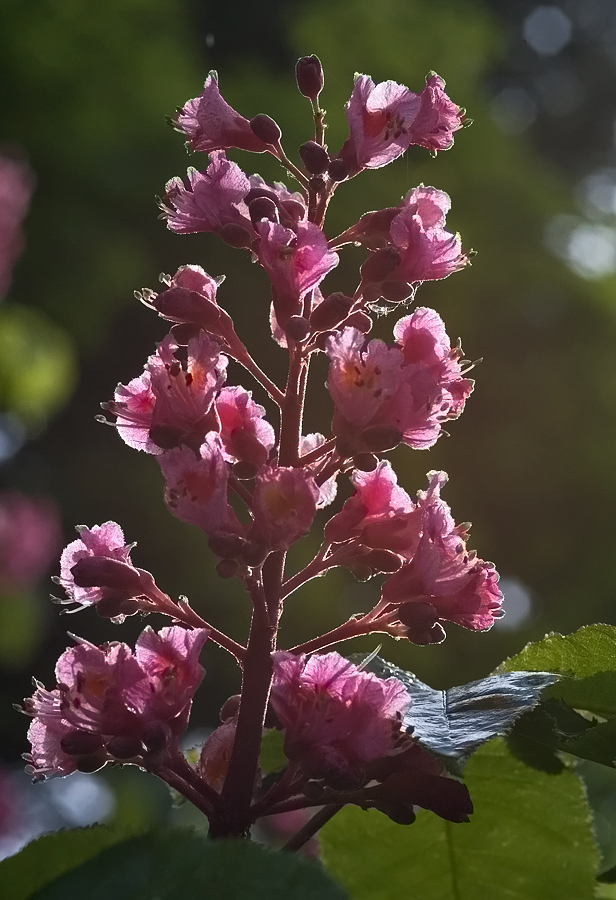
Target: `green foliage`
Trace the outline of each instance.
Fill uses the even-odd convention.
[[[264,732],[261,744],[260,761],[260,767],[266,773],[270,773],[278,771],[286,766],[287,761],[283,747],[283,733],[276,729],[270,729]]]
[[[316,864],[294,855],[274,852],[250,842],[236,840],[209,842],[187,829],[176,829],[147,834],[127,839],[101,852],[69,871],[46,884],[33,894],[13,894],[9,900],[70,900],[81,896],[93,900],[171,900],[211,898],[218,900],[269,900],[278,896],[290,900],[344,900],[345,894]],[[55,836],[61,851],[63,838],[69,847],[81,832],[69,832]],[[39,862],[32,850],[28,862],[33,866]]]
[[[420,744],[437,756],[454,772],[460,772],[473,752],[493,737],[504,734],[516,719],[538,702],[541,692],[555,681],[556,676],[546,672],[514,672],[497,675],[447,690],[435,690],[424,684],[415,676],[376,657],[367,666],[380,677],[394,677],[401,681],[412,699],[403,724]]]
[[[511,756],[502,740],[496,739],[474,754],[464,773],[476,809],[469,824],[454,825],[426,812],[419,812],[416,823],[408,828],[397,826],[378,812],[346,807],[321,831],[321,844],[328,869],[347,889],[352,900],[392,900],[409,895],[409,889],[423,900],[561,900],[565,897],[586,900],[594,897],[594,875],[597,859],[583,788],[573,771],[566,769],[558,777],[532,770]]]
[[[63,831],[46,835],[32,842],[19,853],[0,862],[0,887],[3,900],[28,900],[39,888],[95,856],[124,837],[122,832],[98,826],[79,830]]]

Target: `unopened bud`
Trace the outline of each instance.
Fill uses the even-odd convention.
[[[246,542],[241,554],[241,558],[248,566],[252,567],[259,566],[266,558],[269,552],[269,547],[261,543],[254,540],[251,540]]]
[[[404,302],[413,296],[414,288],[412,284],[402,281],[386,281],[381,286],[381,296],[390,302],[395,303]]]
[[[353,298],[347,296],[337,291],[325,298],[313,311],[310,317],[310,324],[314,331],[326,331],[334,328],[346,319],[354,302]]]
[[[123,592],[128,596],[137,596],[143,593],[143,589],[140,570],[120,561],[104,557],[91,556],[80,559],[70,570],[77,586],[85,588],[94,587],[101,587]]]
[[[330,160],[329,156],[324,147],[316,142],[311,140],[300,146],[299,153],[307,172],[313,175],[320,175],[327,170]]]
[[[377,452],[384,452],[395,448],[401,443],[402,437],[402,433],[396,426],[390,425],[374,425],[362,430],[360,437],[362,442],[368,451]]]
[[[392,573],[398,571],[402,565],[402,560],[400,556],[386,549],[372,549],[369,553],[362,557],[362,563],[369,565],[373,572],[388,573]]]
[[[76,757],[76,768],[79,772],[90,774],[100,770],[104,767],[108,760],[108,757],[105,749],[101,748],[100,750],[94,753]]]
[[[255,225],[264,218],[273,222],[278,222],[279,218],[278,209],[276,203],[268,197],[263,196],[256,198],[249,203],[249,212],[251,220]]]
[[[400,255],[397,249],[391,245],[371,253],[361,267],[361,274],[363,282],[373,282],[380,283],[400,264]]]
[[[172,326],[171,333],[179,346],[187,346],[190,340],[198,336],[203,329],[199,325],[190,323],[183,323]]]
[[[165,749],[172,736],[171,730],[167,724],[156,722],[145,726],[142,735],[142,740],[147,749],[154,752],[159,752]]]
[[[350,176],[351,169],[347,162],[338,156],[331,161],[328,167],[328,173],[332,181],[341,182]]]
[[[317,193],[323,190],[326,184],[326,180],[324,175],[315,175],[310,177],[309,182],[309,189]]]
[[[241,695],[239,694],[234,694],[227,699],[220,710],[220,718],[221,722],[225,722],[227,720],[236,716],[239,710]]]
[[[324,82],[323,72],[321,63],[317,56],[311,55],[299,59],[296,65],[296,78],[299,91],[306,97],[312,100],[316,100],[323,88]]]
[[[149,430],[148,435],[154,444],[163,450],[167,450],[175,448],[181,445],[182,439],[186,434],[185,430],[173,425],[153,425]]]
[[[220,227],[217,233],[225,243],[235,248],[242,248],[249,247],[254,239],[254,234],[249,233],[248,229],[239,224],[229,222]]]
[[[251,119],[249,124],[254,134],[266,144],[276,144],[280,141],[281,135],[281,130],[275,121],[270,117],[265,114],[259,114]]]
[[[311,330],[309,321],[302,316],[292,316],[286,324],[284,329],[287,337],[296,342],[301,342],[307,337]]]
[[[61,738],[60,742],[60,746],[63,752],[71,756],[80,756],[95,753],[102,748],[102,739],[100,734],[92,733],[80,730],[75,730],[68,733]]]
[[[241,551],[244,544],[244,539],[239,535],[222,531],[218,531],[211,534],[208,539],[208,545],[211,551],[216,555],[224,559],[233,559],[237,557]]]
[[[153,299],[152,304],[161,317],[174,322],[187,322],[201,325],[204,328],[209,330],[215,327],[221,317],[221,310],[213,301],[198,292],[181,287],[173,287],[160,293]]]
[[[372,327],[372,320],[369,315],[362,311],[357,311],[349,316],[345,323],[346,326],[355,328],[365,334],[369,333]]]
[[[216,570],[219,577],[225,579],[234,577],[237,573],[239,569],[239,563],[234,559],[221,559],[216,566]]]
[[[106,748],[108,753],[117,759],[122,760],[131,759],[142,754],[143,749],[142,744],[139,738],[128,736],[113,736],[107,743]]]
[[[354,436],[348,435],[342,435],[337,437],[336,442],[336,450],[340,457],[347,459],[354,456],[358,448],[357,444],[357,440]]]
[[[240,460],[234,464],[232,468],[233,474],[239,481],[248,481],[254,479],[259,468],[247,460]]]
[[[361,471],[368,472],[374,471],[378,464],[378,458],[374,455],[370,453],[358,453],[353,458],[353,464],[355,468]]]

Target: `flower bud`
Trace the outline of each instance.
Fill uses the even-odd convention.
[[[191,323],[183,323],[175,325],[170,329],[171,333],[179,346],[187,346],[190,340],[198,336],[203,329],[199,325]]]
[[[232,468],[233,474],[239,481],[248,481],[254,479],[259,468],[251,462],[242,459],[235,463]]]
[[[107,742],[106,748],[108,753],[117,759],[122,760],[131,759],[142,754],[143,749],[142,744],[139,738],[128,736],[116,735]]]
[[[368,472],[374,471],[378,464],[378,458],[374,455],[370,453],[358,453],[353,458],[353,464],[355,468],[361,471]]]
[[[363,282],[373,282],[380,283],[400,264],[400,253],[394,246],[388,246],[370,254],[360,269]]]
[[[267,557],[270,548],[260,542],[258,542],[254,540],[247,541],[242,550],[241,558],[249,567],[253,567],[261,565]]]
[[[355,328],[359,331],[365,334],[369,333],[372,327],[372,320],[368,314],[360,310],[352,314],[345,322],[346,326]]]
[[[143,586],[140,571],[132,566],[123,562],[105,557],[89,556],[79,560],[70,570],[75,582],[78,587],[101,587],[123,592],[128,596],[138,596],[143,593]]]
[[[307,337],[311,330],[309,321],[302,316],[292,316],[286,324],[284,329],[287,337],[296,342],[301,342]]]
[[[232,533],[222,531],[218,531],[211,534],[208,539],[208,545],[211,551],[216,555],[224,559],[233,559],[237,557],[241,551],[244,544],[244,539],[239,535]]]
[[[220,718],[221,722],[225,722],[228,719],[233,718],[238,714],[241,696],[240,694],[234,694],[227,699],[220,710]]]
[[[159,752],[165,749],[172,736],[171,730],[167,724],[160,722],[154,722],[145,726],[142,733],[142,740],[148,750],[154,752]]]
[[[172,287],[160,293],[153,298],[152,305],[162,318],[175,322],[185,322],[198,324],[207,330],[214,328],[220,320],[222,310],[216,304],[202,294],[182,287]]]
[[[275,121],[265,114],[260,114],[250,119],[250,128],[256,136],[266,144],[276,144],[280,141],[281,135],[281,130]]]
[[[221,559],[216,566],[216,569],[218,576],[225,579],[234,577],[237,573],[240,567],[236,559]]]
[[[384,452],[398,446],[402,440],[402,434],[396,426],[390,425],[374,425],[368,427],[362,431],[360,437],[362,442],[367,449],[373,452]]]
[[[403,281],[386,281],[381,286],[381,296],[390,302],[397,303],[403,302],[413,296],[414,290],[413,285]]]
[[[402,562],[401,557],[391,551],[384,549],[374,549],[361,558],[361,562],[369,566],[374,572],[387,573],[392,573],[401,568]]]
[[[90,774],[100,770],[104,767],[108,760],[107,752],[102,747],[99,751],[85,755],[76,757],[76,769],[80,772]]]
[[[331,161],[328,167],[328,173],[332,181],[341,182],[350,176],[351,169],[348,163],[344,159],[337,157]]]
[[[254,234],[251,234],[248,229],[239,224],[230,222],[224,224],[219,228],[217,233],[225,243],[235,248],[242,248],[249,247],[254,239]]]
[[[278,222],[279,218],[278,209],[276,204],[273,200],[266,196],[262,196],[256,198],[249,203],[249,212],[252,223],[255,224],[263,219],[267,219],[273,222]]]
[[[69,732],[62,737],[60,741],[60,746],[63,751],[69,755],[74,756],[80,756],[95,753],[102,748],[102,739],[100,734],[79,730]]]
[[[312,100],[316,100],[323,88],[324,83],[324,79],[322,67],[320,60],[314,55],[310,55],[299,59],[296,65],[296,78],[299,91],[306,97]]]
[[[303,163],[308,173],[312,175],[320,175],[326,171],[330,161],[329,156],[325,148],[316,142],[311,140],[300,146],[299,153]]]
[[[347,296],[337,291],[325,298],[313,311],[310,317],[310,324],[313,330],[318,331],[326,331],[334,328],[346,319],[354,302],[353,298]]]

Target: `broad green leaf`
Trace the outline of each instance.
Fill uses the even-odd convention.
[[[397,826],[380,813],[347,806],[324,827],[320,834],[324,860],[330,873],[348,889],[351,900],[397,900],[408,895],[426,900],[588,900],[594,897],[597,854],[582,784],[570,768],[556,777],[530,769],[510,755],[503,740],[497,739],[479,750],[466,766],[465,778],[476,808],[469,824],[454,825],[424,811],[419,813],[415,824],[409,827]]]
[[[150,833],[127,840],[108,849],[47,885],[32,896],[30,900],[72,900],[77,897],[92,900],[194,900],[272,900],[279,897],[285,900],[345,900],[345,892],[316,864],[296,855],[272,851],[251,842],[238,840],[208,841],[187,828]]]
[[[260,766],[265,773],[277,772],[285,767],[287,763],[287,759],[284,753],[283,746],[283,733],[276,729],[269,729],[263,734],[260,753]]]
[[[550,696],[558,697],[574,708],[585,709],[602,716],[616,715],[616,627],[603,624],[585,626],[571,635],[550,634],[538,642],[529,644],[517,655],[507,660],[499,667],[498,672],[508,672],[520,670],[548,670],[570,676],[552,687],[549,692]]]
[[[497,675],[444,691],[430,688],[410,673],[396,667],[378,657],[369,663],[369,668],[381,677],[394,677],[403,683],[410,695],[412,701],[403,721],[405,726],[421,745],[440,757],[451,767],[460,771],[473,752],[493,737],[504,734],[518,717],[537,704],[542,690],[552,684],[557,676],[544,672],[514,672]]]
[[[66,872],[96,855],[111,845],[126,838],[124,833],[100,826],[63,831],[43,836],[27,845],[21,852],[0,862],[0,895],[3,900],[28,900],[37,889]]]

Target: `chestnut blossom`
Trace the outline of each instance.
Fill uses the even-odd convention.
[[[90,528],[83,526],[78,527],[79,537],[65,548],[61,555],[60,568],[60,576],[57,581],[65,590],[68,598],[67,602],[74,602],[82,606],[95,604],[110,596],[122,595],[127,599],[143,593],[140,580],[142,571],[134,567],[130,559],[130,553],[135,544],[126,544],[123,532],[119,525],[109,520],[101,525]],[[95,576],[84,579],[90,583],[84,585],[81,578],[75,577],[74,568],[79,565],[82,574]],[[113,586],[106,585],[105,569],[114,579]]]
[[[327,240],[321,229],[312,223],[299,221],[294,229],[285,227],[281,224],[263,219],[257,227],[260,238],[257,253],[259,261],[268,274],[274,290],[284,296],[297,300],[302,299],[309,290],[316,287],[330,270],[338,264],[339,259],[336,253],[329,250]]]
[[[33,696],[24,702],[24,710],[34,718],[28,734],[31,745],[29,760],[31,773],[38,779],[48,776],[69,774],[76,769],[92,772],[110,760],[138,760],[141,765],[157,767],[162,761],[162,753],[170,740],[184,731],[193,696],[204,674],[197,658],[208,636],[207,629],[188,630],[179,626],[171,626],[156,633],[148,626],[138,638],[134,652],[126,644],[116,642],[99,647],[81,639],[61,656],[56,667],[57,687],[50,691],[39,684]]]
[[[222,442],[218,434],[207,434],[205,440],[197,452],[187,447],[179,447],[166,452],[157,458],[165,479],[165,501],[171,513],[182,521],[195,525],[208,534],[220,530],[239,533],[242,529],[227,500],[228,470]]]
[[[258,473],[252,500],[252,509],[254,517],[254,536],[271,548],[286,549],[309,530],[315,516],[320,496],[319,490],[312,476],[302,468],[265,467]]]
[[[409,694],[396,678],[381,679],[359,668],[335,652],[315,656],[297,655],[280,651],[273,655],[274,673],[271,703],[285,731],[285,752],[289,759],[299,762],[307,773],[315,777],[347,776],[360,779],[368,763],[395,752],[403,714],[409,705]]]
[[[197,97],[187,102],[172,120],[177,130],[186,136],[188,145],[192,150],[209,152],[228,149],[233,147],[259,153],[266,151],[271,147],[253,133],[248,120],[235,111],[221,96],[218,86],[218,77],[216,71],[211,71],[206,79],[202,93]]]
[[[252,464],[258,468],[266,462],[270,451],[276,442],[274,430],[264,417],[265,409],[253,401],[251,393],[240,387],[223,387],[216,399],[215,405],[221,428],[220,434],[227,457],[231,462],[244,461]]]
[[[183,445],[198,448],[208,432],[220,430],[213,401],[225,380],[227,357],[221,354],[219,345],[204,332],[200,333],[189,341],[186,350],[179,346],[172,334],[166,336],[146,365],[144,374],[127,385],[119,385],[115,394],[115,400],[104,407],[117,417],[116,427],[127,444],[157,456],[167,449]]]
[[[372,472],[354,471],[351,477],[355,492],[345,503],[340,511],[330,519],[325,528],[325,537],[333,542],[342,542],[354,539],[366,544],[365,532],[391,520],[394,516],[414,509],[414,505],[407,493],[397,483],[397,477],[389,461],[381,461]]]

